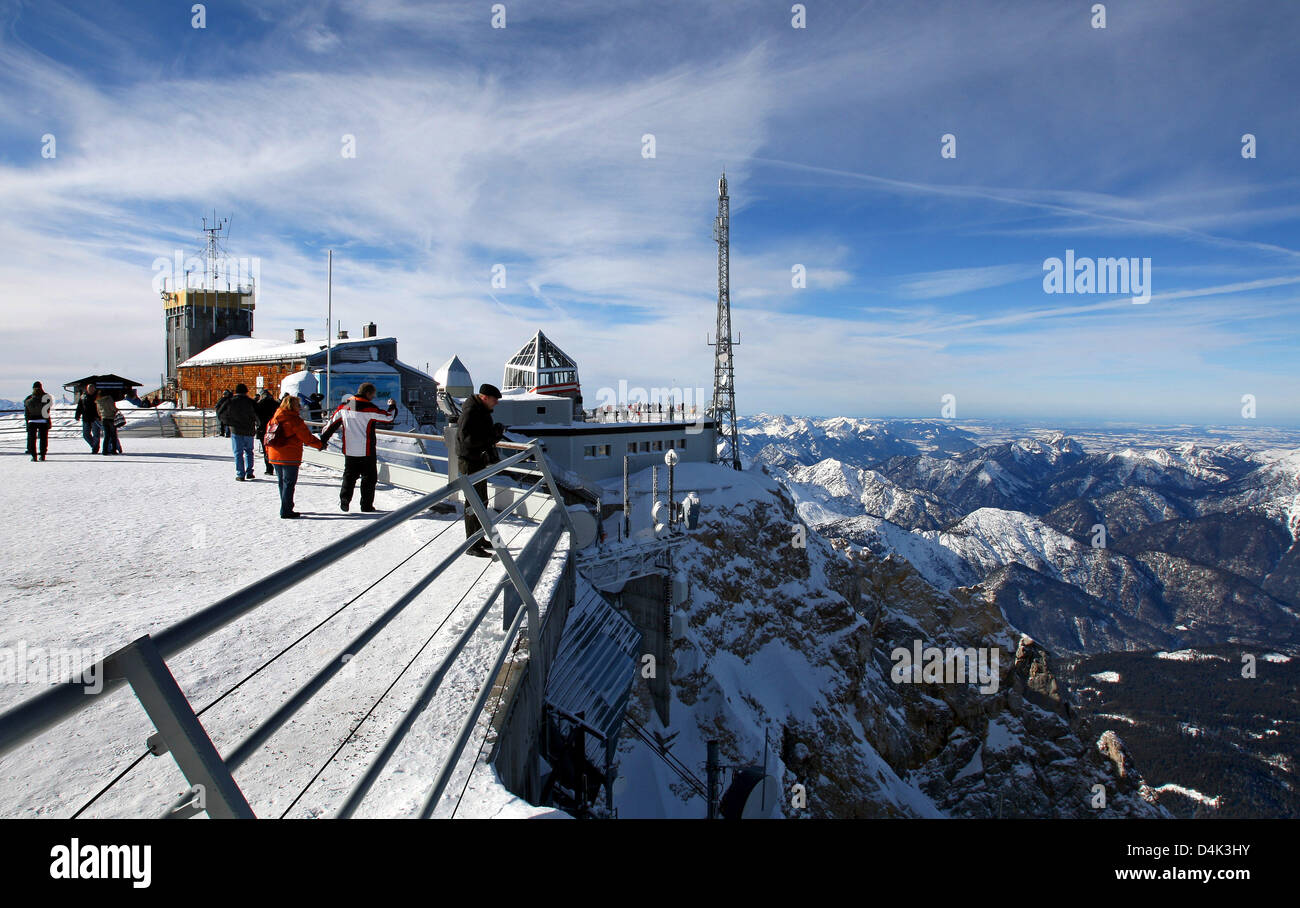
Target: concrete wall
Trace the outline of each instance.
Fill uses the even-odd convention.
[[[669,726],[669,699],[671,676],[671,642],[667,620],[664,574],[657,574],[628,581],[618,595],[616,602],[620,610],[642,634],[641,655],[650,654],[655,657],[656,677],[647,680],[652,702],[663,725]]]

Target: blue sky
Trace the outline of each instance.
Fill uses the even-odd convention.
[[[335,249],[335,317],[356,334],[366,320],[399,337],[399,356],[420,367],[459,353],[477,381],[500,381],[502,362],[539,326],[578,361],[588,396],[607,386],[709,386],[717,251],[710,238],[718,173],[725,165],[732,193],[732,293],[740,412],[938,417],[943,395],[955,395],[958,418],[1241,424],[1242,395],[1255,395],[1259,424],[1300,425],[1300,122],[1296,108],[1300,3],[1108,2],[1105,29],[1092,28],[1091,2],[807,2],[807,28],[791,28],[790,2],[506,2],[506,29],[491,28],[491,3],[206,3],[206,29],[192,28],[190,3],[0,2],[0,261],[5,329],[0,334],[0,397],[20,398],[35,377],[52,386],[93,371],[116,371],[149,383],[163,368],[163,327],[151,263],[198,247],[199,217],[214,210],[231,218],[230,254],[259,257],[258,337],[323,334],[325,249]],[[1043,262],[1072,248],[1079,257],[1150,258],[1153,297],[1142,306],[1121,295],[1047,295]],[[1242,134],[1256,136],[1257,158],[1242,158]],[[942,135],[956,136],[956,158],[940,156]],[[496,263],[506,265],[506,288],[490,286]],[[791,287],[793,265],[806,267],[807,287]],[[340,154],[344,134],[355,136],[356,158]],[[57,157],[41,157],[45,134],[56,138]],[[655,158],[642,157],[644,134],[655,135]]]

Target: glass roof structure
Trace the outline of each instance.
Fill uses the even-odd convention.
[[[544,393],[578,392],[580,388],[576,363],[539,330],[505,365],[502,390],[508,390],[517,388]]]

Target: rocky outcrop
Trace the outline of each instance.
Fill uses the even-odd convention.
[[[1050,652],[1009,626],[998,608],[975,590],[937,591],[903,559],[837,551],[801,521],[786,490],[761,474],[732,472],[728,487],[706,497],[701,526],[679,552],[674,566],[691,580],[685,635],[673,643],[671,727],[653,730],[678,734],[673,753],[687,765],[702,766],[706,740],[718,740],[728,764],[762,762],[765,731],[768,768],[783,784],[782,812],[789,817],[892,817],[896,816],[1021,817],[1163,816],[1163,811],[1133,793],[1075,723],[1068,693],[1054,674]],[[905,671],[903,654],[943,653],[926,670]],[[631,709],[640,722],[654,722],[642,685]],[[624,741],[625,765],[649,765],[631,753],[638,745]],[[695,815],[699,805],[683,800],[678,814],[665,807],[666,815]],[[1098,785],[1106,792],[1106,808],[1093,807]],[[654,779],[629,777],[629,786],[657,784]]]

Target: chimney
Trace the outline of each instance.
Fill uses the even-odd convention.
[[[348,330],[339,328],[338,335],[337,339],[344,340],[348,339]]]
[[[363,327],[363,338],[372,338],[377,337],[377,326],[373,321]]]
[[[305,329],[294,329],[294,344],[300,344],[305,343]]]

